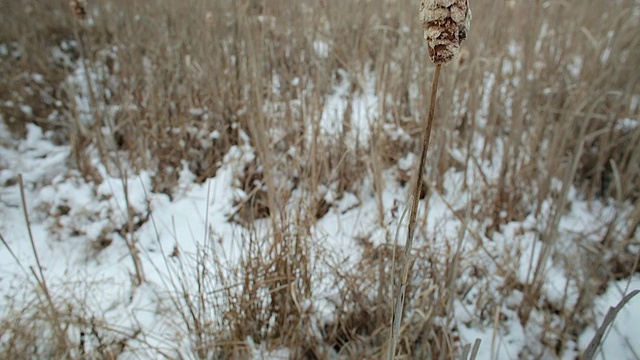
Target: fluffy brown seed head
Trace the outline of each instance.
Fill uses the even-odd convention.
[[[75,17],[81,20],[84,20],[86,16],[85,6],[87,1],[83,0],[71,0],[69,3],[72,12]]]
[[[459,51],[461,42],[467,37],[467,33],[469,29],[471,17],[471,12],[468,5],[468,0],[422,0],[420,6],[420,19],[424,32],[424,37],[427,42],[430,58],[433,63],[438,64],[446,64],[453,60]]]

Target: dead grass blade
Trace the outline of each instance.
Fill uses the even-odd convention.
[[[613,322],[618,314],[627,303],[640,292],[640,290],[635,290],[624,296],[616,306],[610,308],[598,329],[583,354],[583,360],[590,360],[594,358],[596,354],[597,350],[601,343],[603,338],[609,327]]]

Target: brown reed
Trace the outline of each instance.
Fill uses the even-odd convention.
[[[412,200],[409,217],[407,235],[404,252],[400,263],[401,271],[399,280],[396,284],[394,303],[394,309],[391,321],[391,329],[387,351],[387,360],[393,360],[400,329],[409,275],[412,263],[410,260],[414,237],[418,207],[423,181],[424,171],[430,140],[430,135],[432,130],[437,96],[438,82],[442,64],[448,64],[459,53],[461,41],[466,38],[470,23],[471,15],[467,0],[429,0],[420,2],[420,18],[428,48],[431,61],[436,65],[431,89],[430,104],[426,128],[423,134],[420,160],[412,195]]]

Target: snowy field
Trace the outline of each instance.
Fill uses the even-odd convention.
[[[122,49],[95,45],[92,62],[68,55],[78,42],[66,39],[47,48],[48,53],[69,68],[59,82],[67,97],[52,102],[50,114],[38,114],[33,104],[1,93],[0,134],[0,352],[43,358],[193,359],[209,358],[287,359],[292,358],[382,358],[379,348],[389,326],[380,320],[391,300],[393,245],[404,246],[409,191],[417,161],[417,145],[427,90],[411,79],[406,90],[408,116],[398,119],[397,98],[383,78],[404,66],[393,57],[343,64],[337,38],[307,33],[307,60],[339,67],[325,70],[330,85],[318,95],[322,74],[287,76],[275,65],[262,87],[269,93],[255,105],[251,85],[241,92],[250,100],[232,116],[233,141],[223,146],[229,130],[203,124],[225,116],[205,100],[180,109],[186,118],[198,119],[189,138],[172,124],[166,129],[185,148],[199,140],[203,152],[223,149],[209,174],[194,168],[191,154],[167,166],[139,166],[126,154],[130,149],[116,148],[117,115],[132,109],[135,115],[154,102],[148,94],[138,105],[114,100],[129,79],[112,69],[126,66]],[[563,142],[527,119],[528,102],[518,90],[527,85],[552,102],[559,89],[556,83],[535,84],[541,65],[522,59],[528,45],[543,52],[553,27],[540,23],[536,42],[526,45],[510,39],[500,61],[484,67],[482,48],[472,48],[472,69],[452,66],[444,69],[445,76],[427,174],[426,195],[420,203],[414,265],[406,316],[404,358],[426,358],[416,343],[447,344],[447,358],[457,358],[461,347],[481,340],[477,359],[580,359],[610,309],[640,286],[637,188],[614,158],[608,159],[617,189],[592,197],[577,165],[592,152],[578,149],[596,138],[619,133],[631,163],[638,160],[638,86],[628,85],[629,96],[620,98],[621,113],[603,113],[614,125],[597,128],[566,127],[565,143],[579,137],[581,147],[559,147]],[[626,303],[606,332],[596,357],[600,359],[640,359],[640,299],[639,295]],[[84,164],[79,166],[73,132],[46,125],[46,119],[78,124],[94,131],[82,147]],[[149,53],[140,61],[142,94],[155,86],[162,64]],[[585,61],[578,57],[563,69],[569,82],[589,82]],[[16,42],[0,43],[0,56],[8,63],[24,56]],[[43,73],[16,70],[27,87],[43,90]],[[607,52],[620,52],[612,37],[600,41],[601,63],[609,65]],[[208,63],[194,54],[184,65],[205,78]],[[258,104],[267,124],[262,146],[258,136],[260,117],[242,118]],[[313,357],[286,340],[295,332],[305,333],[298,338],[313,344]],[[279,17],[258,17],[259,28],[277,32]],[[350,323],[345,314],[361,306],[370,318]],[[169,192],[157,185],[160,174],[175,176]],[[558,105],[566,116],[601,111],[587,106],[580,111]],[[412,26],[399,24],[396,29],[400,37],[419,34]],[[63,356],[46,348],[52,342],[70,348]],[[12,128],[16,118],[27,119],[18,135]],[[504,207],[494,212],[495,198],[508,197]],[[520,138],[513,136],[517,116],[522,116]],[[337,325],[354,327],[334,336]],[[318,27],[330,27],[332,13]],[[105,121],[94,122],[96,108]],[[226,346],[242,349],[227,355]],[[456,119],[473,118],[459,127]],[[480,27],[483,12],[473,19]]]

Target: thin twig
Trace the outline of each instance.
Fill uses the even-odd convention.
[[[145,279],[142,263],[134,232],[135,232],[133,221],[134,214],[131,213],[132,208],[128,189],[128,178],[126,170],[120,180],[122,184],[126,209],[123,214],[127,216],[126,232],[123,226],[121,236],[125,241],[132,259],[134,267],[136,278],[135,286],[139,286],[144,283]]]
[[[474,342],[474,344],[470,355],[469,360],[475,360],[477,356],[481,342],[481,339],[477,338]]]
[[[61,343],[66,343],[66,338],[64,332],[59,329],[58,324],[60,324],[56,307],[54,305],[44,274],[42,265],[40,261],[35,243],[27,208],[26,199],[24,188],[24,182],[21,173],[18,177],[23,212],[30,242],[37,266],[38,270],[38,275],[32,267],[30,268],[39,286],[43,292],[46,298],[51,311],[50,315],[52,323],[58,332]]]
[[[43,271],[43,268],[41,264],[35,244],[27,209],[25,192],[24,191],[24,187],[23,178],[21,174],[18,176],[19,182],[19,186],[23,210],[23,214],[25,219],[26,224],[30,242],[37,266],[38,267],[39,277],[35,276],[47,299],[52,309],[54,308],[51,296],[47,286]]]

